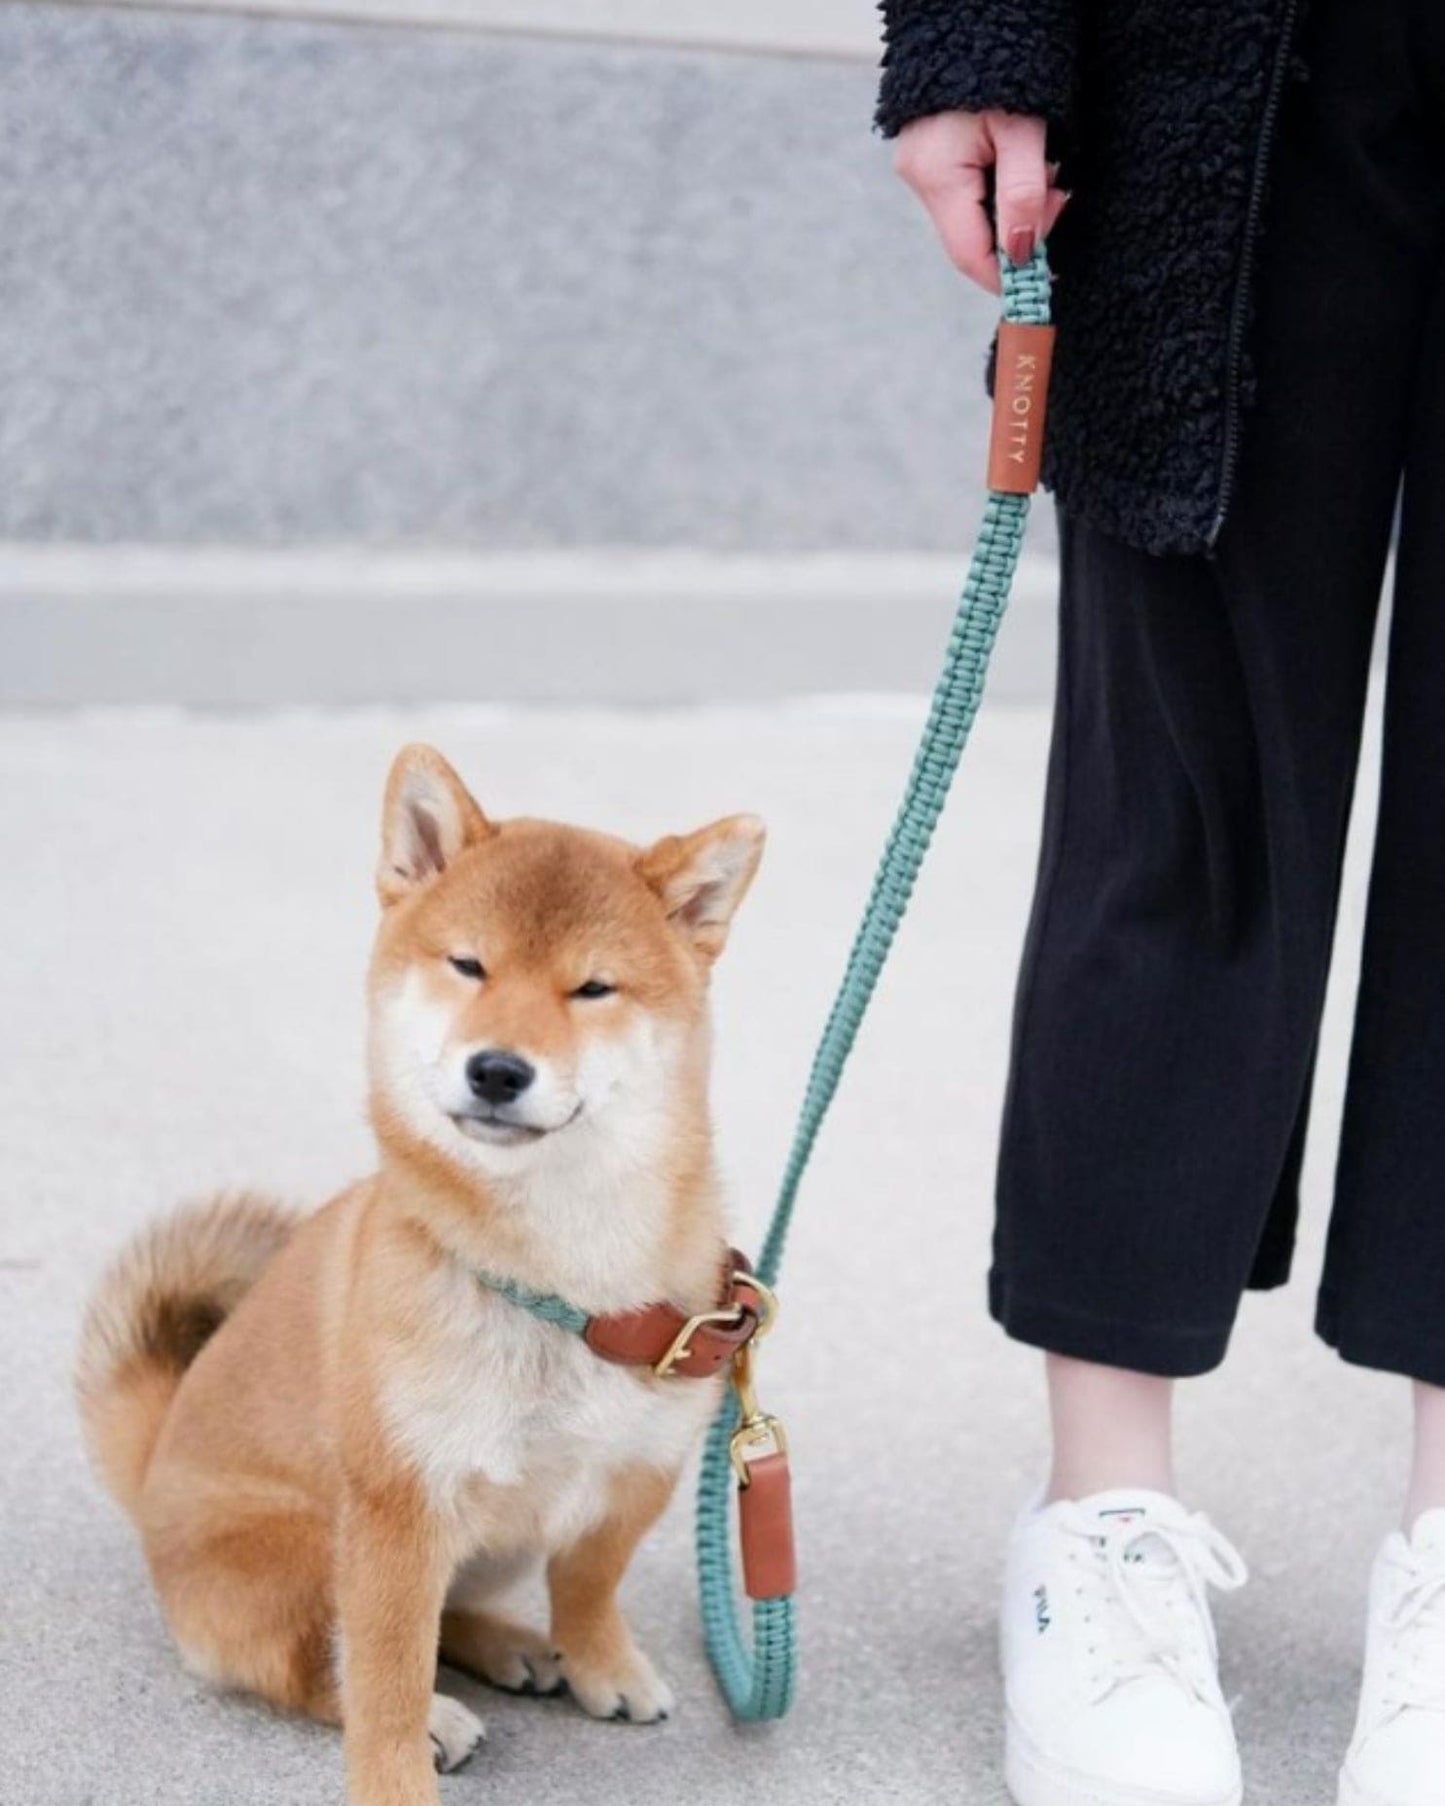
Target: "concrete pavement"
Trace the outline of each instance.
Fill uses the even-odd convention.
[[[0,993],[6,1001],[0,1163],[0,1801],[18,1806],[265,1806],[341,1799],[335,1736],[212,1692],[183,1672],[164,1634],[132,1536],[83,1468],[67,1372],[86,1286],[123,1235],[173,1198],[242,1179],[318,1200],[370,1158],[360,1114],[360,999],[379,790],[389,756],[404,739],[430,737],[453,757],[494,812],[546,812],[644,837],[746,806],[769,818],[773,845],[718,977],[717,1112],[741,1240],[758,1238],[810,1053],[908,757],[920,708],[863,702],[648,715],[463,711],[218,718],[165,713],[0,718]],[[564,1705],[486,1698],[491,1748],[442,1788],[448,1806],[487,1801],[830,1806],[1001,1806],[992,1615],[1003,1533],[1042,1458],[1038,1361],[994,1331],[983,1311],[991,1167],[1013,975],[1031,878],[1046,731],[1038,709],[987,709],[928,875],[810,1179],[785,1277],[785,1320],[767,1360],[766,1397],[791,1426],[798,1462],[804,1668],[796,1716],[764,1732],[730,1729],[700,1659],[685,1505],[675,1510],[640,1558],[629,1589],[640,1632],[680,1688],[681,1711],[656,1731],[592,1724]],[[1252,1799],[1273,1806],[1322,1806],[1354,1706],[1366,1564],[1396,1505],[1408,1430],[1403,1386],[1341,1365],[1308,1335],[1343,1057],[1348,964],[1326,1032],[1298,1280],[1286,1293],[1248,1301],[1227,1367],[1186,1389],[1182,1418],[1183,1485],[1247,1553],[1254,1581],[1219,1614]],[[1357,857],[1340,932],[1359,934]]]

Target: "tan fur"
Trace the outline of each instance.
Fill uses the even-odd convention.
[[[271,1202],[242,1192],[188,1207],[157,1223],[125,1249],[91,1297],[82,1331],[75,1384],[85,1431],[96,1464],[120,1504],[133,1511],[160,1426],[183,1375],[199,1351],[289,1237],[296,1218]]]
[[[761,827],[744,817],[643,850],[604,836],[535,821],[491,823],[436,752],[406,748],[388,780],[377,887],[384,907],[371,968],[371,1113],[382,1157],[377,1172],[302,1221],[251,1197],[180,1212],[139,1239],[97,1290],[84,1330],[77,1388],[92,1458],[138,1526],[164,1612],[187,1662],[204,1675],[344,1727],[352,1806],[435,1806],[434,1764],[462,1761],[482,1729],[461,1706],[434,1695],[437,1652],[497,1685],[545,1693],[565,1683],[589,1712],[644,1721],[667,1715],[671,1697],[622,1619],[616,1593],[637,1543],[667,1504],[683,1460],[716,1401],[718,1386],[620,1370],[476,1284],[479,1267],[607,1312],[665,1297],[690,1310],[712,1302],[724,1240],[707,1105],[707,976],[761,853]],[[466,1059],[478,1049],[509,1049],[537,1068],[534,1084],[498,1116],[469,1089]],[[553,1608],[548,1639],[500,1615],[493,1600],[535,1563],[545,1563]],[[457,972],[451,958],[481,961],[484,979]],[[616,987],[607,997],[578,997],[590,979]]]

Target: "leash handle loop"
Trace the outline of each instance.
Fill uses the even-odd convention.
[[[988,493],[976,545],[927,721],[843,976],[814,1058],[799,1119],[757,1270],[765,1285],[775,1281],[804,1172],[912,893],[980,703],[992,648],[1017,567],[1042,438],[1048,363],[1018,364],[1018,356],[1038,358],[1046,341],[1008,334],[1008,327],[1047,327],[1050,319],[1049,270],[1042,246],[1027,263],[1014,265],[1000,255],[1004,306]],[[736,1600],[729,1499],[734,1477],[730,1446],[742,1420],[736,1392],[730,1387],[708,1433],[702,1459],[696,1510],[696,1559],[702,1621],[708,1657],[731,1712],[740,1721],[761,1721],[783,1717],[794,1699],[797,1674],[796,1601],[793,1592],[752,1601],[751,1639],[744,1635]]]

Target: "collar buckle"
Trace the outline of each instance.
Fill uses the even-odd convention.
[[[740,1329],[748,1317],[757,1315],[746,1306],[731,1305],[694,1315],[685,1322],[661,1358],[653,1367],[654,1376],[661,1378],[673,1376],[679,1364],[689,1356],[693,1337],[706,1326],[717,1325],[732,1331]]]
[[[726,1306],[697,1314],[684,1323],[661,1358],[652,1368],[658,1378],[673,1376],[681,1363],[687,1359],[694,1337],[706,1327],[717,1326],[735,1334],[751,1324],[738,1347],[745,1347],[766,1335],[777,1318],[779,1307],[775,1292],[745,1266],[735,1266],[732,1278],[732,1301]]]

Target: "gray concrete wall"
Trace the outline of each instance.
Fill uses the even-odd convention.
[[[875,75],[867,65],[231,16],[6,4],[0,8],[0,536],[19,540],[543,546],[617,545],[916,550],[956,546],[977,462],[979,365],[989,312],[945,269],[868,128]]]
[[[0,5],[0,555],[0,699],[19,704],[135,700],[249,703],[554,694],[634,701],[812,688],[924,687],[977,513],[985,420],[980,374],[993,308],[949,271],[869,126],[876,75],[850,13],[851,59],[827,36],[816,0],[794,0],[770,22],[794,50],[757,49],[762,11],[727,16],[728,48],[557,35],[597,26],[592,0],[549,0],[544,33],[518,34],[514,0],[446,0],[471,30],[409,24],[406,5],[365,0],[390,22],[286,17],[267,15],[78,4]],[[574,573],[618,550],[655,556],[634,609],[598,601],[614,578],[524,581],[529,634],[547,658],[458,656],[458,628],[473,620],[479,646],[513,645],[518,555],[571,556]],[[261,557],[280,551],[309,559],[294,595],[250,593]],[[817,581],[816,554],[865,559],[835,618]],[[701,12],[630,0],[625,24],[696,31]],[[1046,650],[1019,660],[1013,686],[1040,695],[1049,683]],[[345,586],[366,553],[391,561],[356,607]],[[63,552],[59,586],[28,554]],[[757,624],[790,622],[782,657]],[[436,557],[473,561],[438,586]],[[135,587],[137,568],[164,574],[153,593]],[[748,561],[707,575],[707,557]]]

